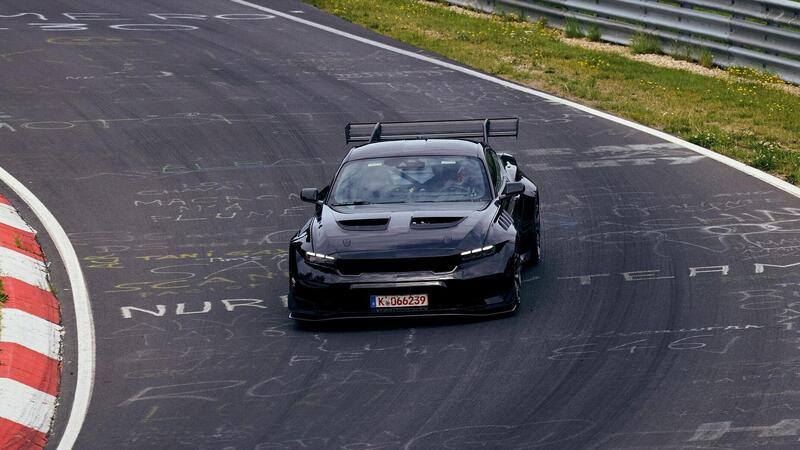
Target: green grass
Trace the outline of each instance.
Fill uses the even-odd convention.
[[[580,25],[576,19],[572,18],[567,18],[565,22],[564,31],[566,37],[571,38],[579,38],[584,36],[584,34],[580,27]]]
[[[674,58],[680,60],[692,62],[694,61],[694,54],[698,53],[693,46],[676,41],[672,43],[672,47],[670,51],[670,55]]]
[[[706,68],[710,68],[714,66],[714,58],[712,53],[708,48],[704,48],[700,50],[698,58],[698,64]]]
[[[50,291],[52,294],[57,296],[58,295],[58,291],[57,290],[48,276],[47,283],[48,283],[48,287]]]
[[[2,319],[2,312],[3,308],[7,302],[8,300],[8,296],[6,292],[5,291],[4,286],[2,280],[0,280],[0,322]],[[2,365],[2,362],[0,362],[0,365]]]
[[[656,36],[648,34],[643,32],[639,32],[632,37],[629,47],[630,47],[632,53],[637,54],[662,54],[663,52],[660,39]]]
[[[768,76],[733,73],[733,77],[723,79],[699,75],[680,70],[657,67],[619,55],[572,46],[561,41],[562,32],[546,26],[546,22],[521,22],[518,16],[476,16],[459,13],[442,4],[412,0],[307,0],[307,2],[357,24],[500,77],[531,86],[651,126],[778,175],[794,183],[800,182],[800,97],[777,89]],[[698,49],[697,60],[704,62],[703,49]],[[704,61],[712,64],[710,51]]]
[[[587,30],[586,37],[589,41],[596,42],[600,41],[602,37],[600,29],[598,25],[593,25]]]

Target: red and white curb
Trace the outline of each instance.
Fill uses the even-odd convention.
[[[0,306],[0,449],[20,449],[41,448],[45,446],[56,407],[60,375],[60,355],[62,331],[58,301],[52,293],[48,281],[47,266],[41,249],[35,239],[36,232],[24,221],[6,198],[0,195],[0,280],[6,301]]]

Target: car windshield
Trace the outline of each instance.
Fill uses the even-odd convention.
[[[491,198],[491,192],[483,164],[478,158],[458,156],[406,156],[357,160],[346,163],[341,170],[332,188],[329,203],[333,206],[343,206],[377,204],[435,202],[488,202]]]

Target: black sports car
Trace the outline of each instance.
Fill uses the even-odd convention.
[[[329,187],[302,189],[301,200],[316,204],[316,213],[290,241],[290,293],[287,300],[291,319],[320,320],[357,317],[427,315],[482,315],[514,312],[520,303],[521,268],[524,263],[538,263],[540,256],[539,197],[536,185],[523,174],[512,155],[497,153],[488,146],[489,136],[517,136],[518,118],[505,119],[349,124],[346,128],[346,142],[368,142],[348,152]]]

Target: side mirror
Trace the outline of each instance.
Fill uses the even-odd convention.
[[[303,188],[300,193],[300,197],[302,201],[312,203],[318,203],[319,191],[317,188]]]
[[[523,193],[525,190],[525,184],[520,182],[510,182],[506,183],[501,196],[504,197],[511,197]]]

